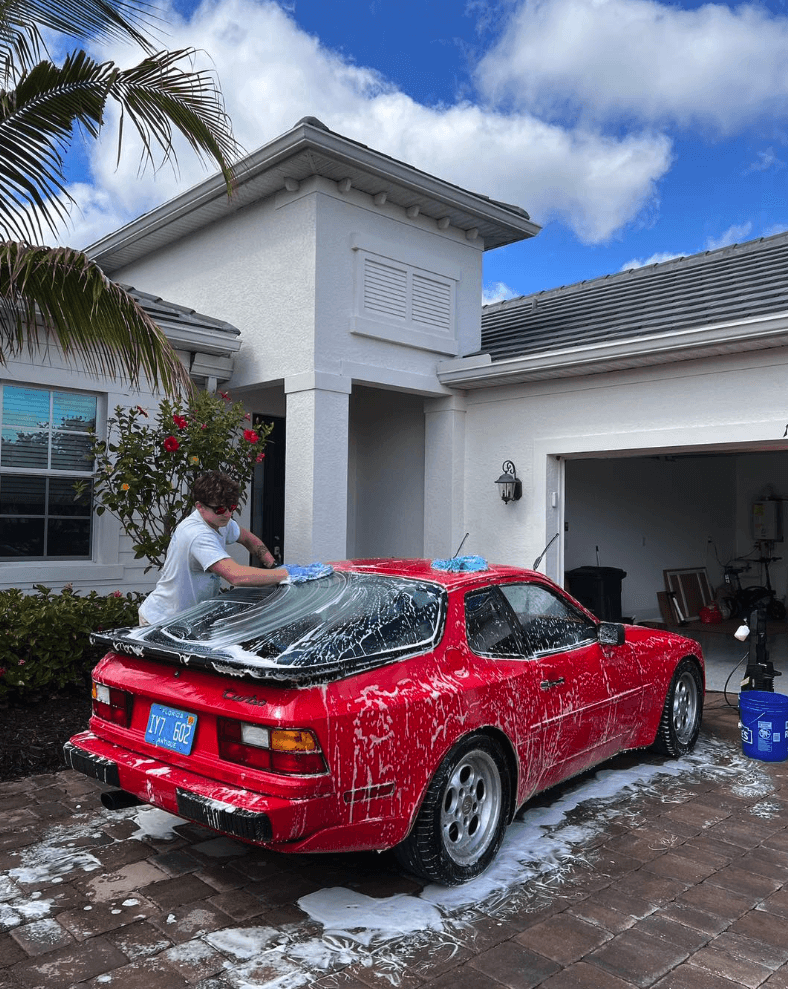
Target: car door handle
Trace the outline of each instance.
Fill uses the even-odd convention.
[[[554,687],[565,683],[565,677],[560,677],[559,679],[553,680],[545,680],[541,681],[540,686],[542,690],[548,690]]]

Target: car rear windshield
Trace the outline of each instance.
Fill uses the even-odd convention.
[[[123,638],[144,654],[150,649],[175,653],[185,662],[191,657],[208,657],[249,668],[326,668],[345,663],[365,666],[364,660],[412,654],[430,649],[441,639],[446,608],[446,589],[429,582],[391,576],[336,571],[329,576],[299,584],[287,584],[261,588],[235,589],[163,623],[128,631]]]

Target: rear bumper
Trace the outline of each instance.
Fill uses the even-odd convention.
[[[142,800],[178,816],[249,842],[274,848],[283,844],[299,846],[305,838],[317,831],[337,824],[331,812],[333,801],[330,795],[302,799],[282,799],[223,784],[117,746],[87,731],[73,737],[64,747],[65,759],[74,770],[133,794]]]

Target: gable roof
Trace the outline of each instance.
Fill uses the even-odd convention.
[[[236,191],[228,200],[224,180],[219,173],[92,244],[85,252],[108,274],[209,224],[287,188],[297,189],[299,183],[316,174],[374,196],[385,193],[385,202],[407,209],[417,208],[419,214],[463,230],[468,235],[481,237],[486,250],[535,236],[541,228],[532,221],[524,209],[468,191],[331,131],[315,117],[304,117],[293,128],[245,158],[236,168]]]
[[[445,363],[439,375],[443,383],[474,387],[504,376],[511,381],[589,373],[788,344],[788,232],[623,272],[486,306],[482,311],[482,354],[468,359],[463,370],[459,361]],[[476,372],[484,381],[464,380]]]

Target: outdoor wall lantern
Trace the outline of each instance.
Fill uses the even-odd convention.
[[[512,461],[508,460],[503,463],[502,467],[503,473],[495,482],[499,487],[501,498],[505,504],[518,500],[522,497],[522,482],[517,478],[515,465]]]

